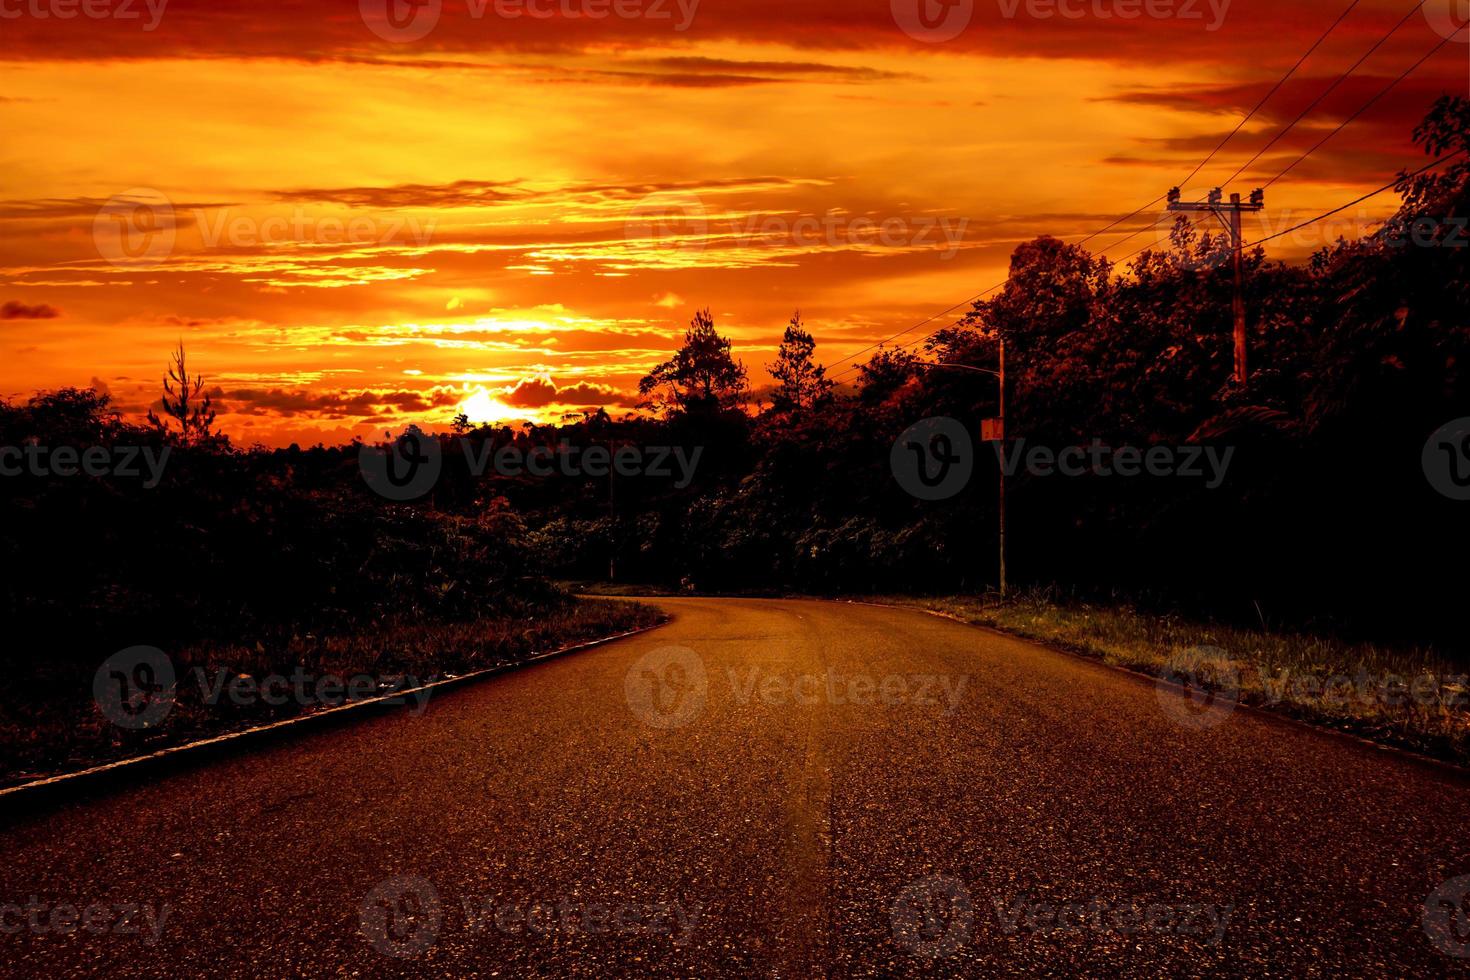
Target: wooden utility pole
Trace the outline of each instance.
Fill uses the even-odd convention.
[[[998,585],[1000,597],[1004,599],[1007,593],[1006,547],[1006,483],[1005,460],[1006,392],[1005,369],[1006,363],[1004,338],[999,338],[999,370],[998,374],[999,388],[998,411],[1001,434],[1001,457],[999,469],[998,508]]]
[[[1168,210],[1172,212],[1211,212],[1231,234],[1234,272],[1233,316],[1234,378],[1238,385],[1245,387],[1248,382],[1247,342],[1244,291],[1243,243],[1241,214],[1245,212],[1258,212],[1264,209],[1264,190],[1258,189],[1253,192],[1248,203],[1243,203],[1239,193],[1232,194],[1228,204],[1222,202],[1223,192],[1218,188],[1212,190],[1206,202],[1182,202],[1180,189],[1176,187],[1168,193]]]

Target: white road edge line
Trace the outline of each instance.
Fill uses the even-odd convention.
[[[572,645],[529,657],[524,660],[485,668],[389,694],[353,702],[296,717],[186,743],[69,773],[64,773],[0,789],[0,800],[42,788],[55,786],[132,766],[198,750],[292,726],[319,722],[323,718],[345,712],[373,707],[388,701],[399,701],[416,694],[447,686],[459,686],[478,679],[520,668],[539,661],[606,644],[637,635],[666,625],[666,620],[645,627]]]

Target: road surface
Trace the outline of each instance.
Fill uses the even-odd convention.
[[[676,618],[661,629],[435,697],[421,716],[396,711],[16,819],[0,830],[0,952],[29,976],[762,976],[1211,974],[1404,976],[1461,972],[1470,944],[1453,931],[1457,878],[1470,873],[1470,786],[1461,778],[1395,755],[1239,710],[1205,725],[1144,680],[1050,650],[910,610],[814,601],[659,599]]]

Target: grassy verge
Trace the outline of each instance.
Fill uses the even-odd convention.
[[[296,635],[274,650],[258,646],[188,648],[166,654],[175,679],[170,696],[152,695],[125,678],[103,679],[109,690],[127,691],[130,696],[96,698],[94,687],[98,666],[41,668],[0,704],[0,785],[11,785],[320,710],[352,700],[388,694],[476,670],[520,662],[533,655],[659,623],[666,617],[654,607],[633,602],[598,599],[569,601],[542,614],[490,617],[464,622],[403,624],[343,635]],[[157,722],[138,724],[159,700],[168,702]]]
[[[1032,592],[1002,601],[995,597],[885,598],[880,601],[918,606],[1057,646],[1110,664],[1176,680],[1214,694],[1464,765],[1470,765],[1470,699],[1465,666],[1427,649],[1390,649],[1363,643],[1345,643],[1321,636],[1248,630],[1141,611],[1126,605],[1103,605],[1054,601],[1046,592]]]

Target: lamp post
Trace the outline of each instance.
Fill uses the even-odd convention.
[[[1006,548],[1006,491],[1005,454],[1005,344],[1002,337],[999,341],[999,371],[967,365],[942,362],[916,362],[915,366],[922,366],[931,369],[952,369],[988,375],[997,379],[999,385],[998,418],[982,421],[982,441],[995,441],[1000,443],[998,502],[998,591],[1003,600],[1007,594]]]

